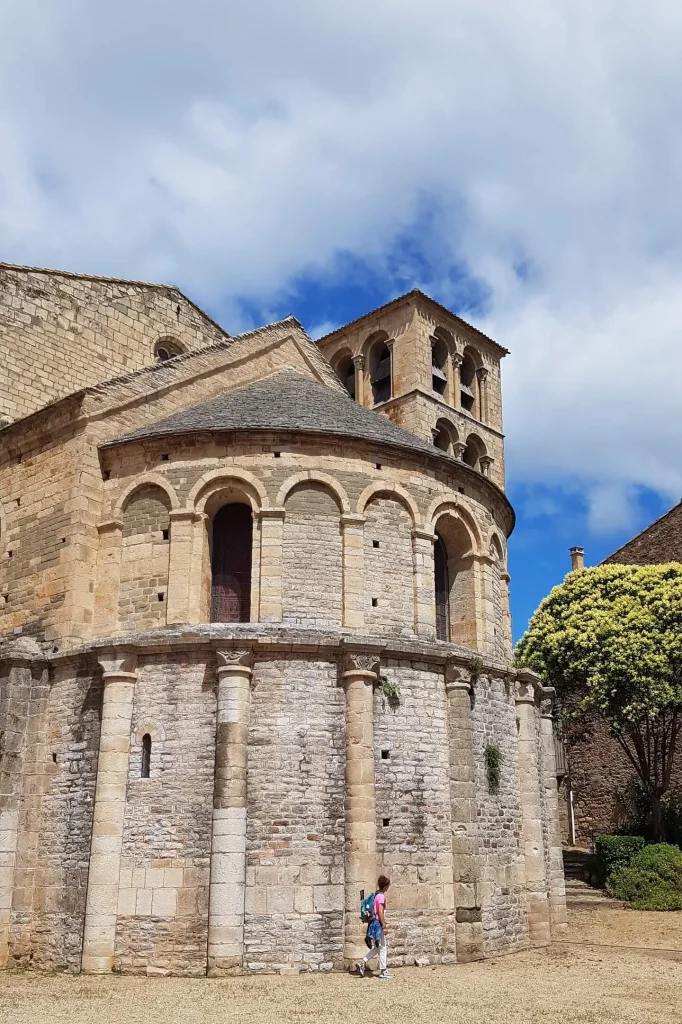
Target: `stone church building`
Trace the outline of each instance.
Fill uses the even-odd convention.
[[[420,292],[412,291],[314,343],[293,317],[233,338],[174,287],[0,264],[0,965],[92,972],[201,974],[347,968],[364,949],[359,904],[381,870],[392,877],[390,959],[394,965],[466,961],[547,942],[566,927],[552,721],[552,694],[534,674],[512,668],[506,545],[515,517],[505,494],[499,345]]]

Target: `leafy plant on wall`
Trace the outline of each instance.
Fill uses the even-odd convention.
[[[501,777],[501,771],[503,760],[503,756],[499,747],[493,743],[489,743],[485,745],[484,756],[485,766],[489,792],[496,795],[499,791]]]

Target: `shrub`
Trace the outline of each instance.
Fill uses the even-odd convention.
[[[642,849],[635,855],[629,865],[618,868],[613,871],[607,883],[607,892],[613,897],[627,901],[634,909],[658,911],[682,910],[682,851],[677,847],[664,844],[656,844]]]
[[[503,756],[499,747],[495,744],[487,744],[484,751],[484,758],[489,791],[492,794],[497,794],[499,790],[501,778],[501,771]]]
[[[602,835],[596,839],[596,851],[599,877],[602,884],[606,883],[614,871],[628,866],[637,853],[645,846],[645,840],[639,835]]]

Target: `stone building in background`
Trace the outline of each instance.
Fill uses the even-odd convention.
[[[192,974],[348,967],[363,949],[359,904],[381,870],[391,876],[391,956],[394,963],[465,961],[548,941],[564,927],[565,912],[551,711],[553,694],[533,674],[512,669],[506,543],[515,519],[505,494],[499,363],[506,350],[416,290],[313,344],[294,317],[232,338],[174,288],[6,266],[1,269],[0,494],[0,964],[54,969]],[[488,768],[497,750],[502,757],[499,787]]]
[[[566,744],[563,755],[558,751],[558,768],[560,772],[560,807],[561,827],[564,844],[590,848],[596,834],[614,832],[622,826],[632,803],[627,791],[637,774],[619,744],[598,724],[586,738]],[[602,564],[647,565],[682,561],[682,504],[681,502],[604,560]],[[572,570],[583,567],[584,553],[582,548],[571,548]],[[675,762],[676,785],[682,784],[682,752]]]

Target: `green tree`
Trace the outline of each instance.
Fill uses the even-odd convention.
[[[589,731],[596,721],[602,721],[623,750],[639,777],[650,802],[653,835],[656,840],[664,839],[661,799],[670,786],[672,769],[682,717],[682,564],[646,566],[606,565],[572,572],[539,606],[516,650],[518,662],[536,670],[558,693],[564,716],[573,727]]]

